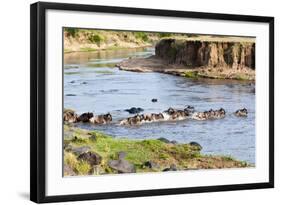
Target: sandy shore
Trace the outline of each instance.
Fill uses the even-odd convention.
[[[203,78],[222,79],[245,80],[255,80],[255,70],[249,68],[237,69],[233,69],[229,67],[223,66],[225,67],[215,67],[217,68],[203,66],[195,68],[188,68],[182,65],[174,64],[169,64],[162,59],[152,56],[148,58],[132,58],[125,60],[120,63],[119,62],[116,66],[121,70],[136,72],[158,72],[163,73],[192,78]]]

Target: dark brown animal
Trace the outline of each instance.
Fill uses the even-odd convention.
[[[85,122],[89,122],[92,117],[93,119],[94,115],[93,113],[88,112],[86,113],[81,114],[78,118],[78,121]]]

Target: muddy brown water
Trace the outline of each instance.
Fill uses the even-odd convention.
[[[237,159],[246,161],[255,165],[255,94],[253,91],[255,87],[254,83],[240,81],[220,80],[194,80],[181,77],[158,73],[141,73],[122,71],[115,67],[115,64],[129,57],[147,57],[154,54],[153,48],[142,48],[140,49],[128,49],[109,51],[89,52],[73,53],[65,54],[64,61],[64,107],[74,109],[77,113],[92,112],[99,114],[110,112],[113,117],[113,122],[108,125],[77,124],[80,127],[93,130],[97,130],[116,137],[124,137],[136,139],[146,139],[163,137],[171,140],[175,140],[181,143],[187,143],[194,140],[203,146],[202,152],[206,154],[229,155]],[[204,121],[188,120],[177,122],[167,122],[147,124],[129,127],[117,125],[118,121],[127,117],[134,116],[123,110],[133,107],[140,107],[144,109],[144,113],[160,112],[165,110],[170,107],[178,108],[182,108],[187,105],[192,105],[198,111],[223,108],[227,111],[225,119]],[[238,118],[234,116],[233,112],[237,109],[246,107],[249,111],[248,117],[244,118]],[[158,102],[154,103],[150,100],[154,98],[158,99]]]

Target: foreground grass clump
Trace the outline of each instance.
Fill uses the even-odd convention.
[[[87,162],[83,161],[77,160],[76,156],[72,153],[68,152],[65,152],[64,155],[64,163],[66,166],[67,164],[69,168],[79,175],[85,175],[89,174],[92,168],[91,167]],[[66,175],[68,174],[66,173],[65,173]]]
[[[67,125],[64,125],[64,166],[69,169],[64,171],[65,175],[77,175],[98,174],[117,173],[116,170],[111,169],[108,165],[108,161],[118,159],[118,153],[122,152],[126,152],[125,160],[134,165],[136,169],[136,172],[146,172],[161,171],[172,166],[170,165],[176,166],[177,170],[198,169],[220,168],[243,167],[249,166],[247,163],[238,161],[228,156],[210,156],[202,155],[198,146],[187,144],[177,144],[167,143],[156,139],[140,140],[135,140],[123,138],[115,138],[96,131],[91,131],[78,128]],[[96,166],[92,166],[85,161],[78,159],[79,154],[77,150],[81,149],[83,148],[98,155],[102,158],[101,162]],[[154,166],[148,166],[145,164],[153,164]]]

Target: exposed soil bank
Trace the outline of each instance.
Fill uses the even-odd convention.
[[[214,41],[190,39],[183,39],[168,38],[160,40],[156,45],[155,50],[155,56],[144,59],[129,59],[124,61],[117,65],[120,69],[124,70],[142,72],[160,72],[178,75],[192,78],[203,77],[221,79],[255,80],[255,43],[251,41],[243,41],[239,42],[235,41],[226,41],[227,38],[217,39]]]
[[[156,53],[156,57],[160,58],[166,61],[171,64],[180,64],[192,68],[203,66],[206,66],[214,68],[219,67],[227,67],[238,70],[239,69],[249,68],[254,69],[255,67],[255,44],[251,42],[218,42],[196,41],[183,40],[171,39],[163,39],[158,42],[155,48]]]
[[[200,151],[202,147],[198,144],[194,142],[187,144],[178,144],[174,142],[170,142],[164,138],[160,139],[136,140],[124,138],[114,138],[99,132],[86,130],[74,127],[70,125],[64,125],[64,175],[82,175],[97,174],[120,173],[120,170],[115,170],[111,163],[118,161],[118,154],[120,157],[120,153],[125,156],[121,161],[125,167],[134,168],[127,171],[130,172],[148,172],[171,171],[181,170],[200,169],[235,168],[247,167],[250,165],[245,162],[236,160],[227,156],[220,156],[202,155]]]

